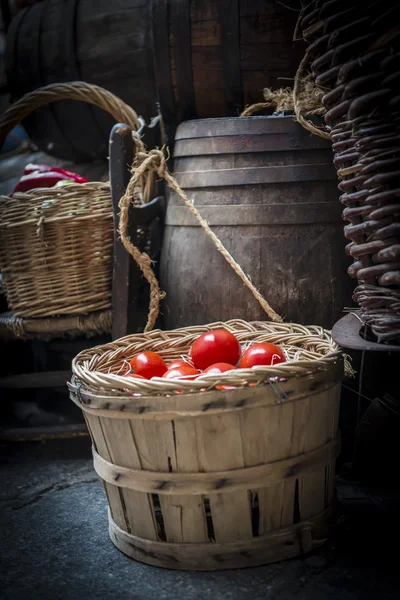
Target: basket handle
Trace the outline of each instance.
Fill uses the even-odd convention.
[[[0,148],[2,147],[5,140],[10,131],[26,117],[35,110],[52,102],[68,99],[83,101],[98,107],[111,114],[117,122],[129,124],[135,131],[144,125],[144,121],[139,117],[135,111],[119,98],[107,90],[99,86],[79,81],[65,83],[53,84],[42,87],[26,94],[6,110],[0,119]]]

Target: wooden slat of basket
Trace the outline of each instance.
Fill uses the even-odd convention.
[[[244,408],[254,408],[260,406],[265,406],[272,410],[277,404],[277,394],[270,385],[262,385],[255,387],[245,387],[225,391],[213,390],[211,394],[207,392],[194,392],[189,395],[151,396],[144,395],[139,397],[128,396],[127,392],[123,395],[100,392],[96,393],[73,380],[73,384],[68,384],[70,391],[70,398],[87,413],[95,415],[121,419],[169,419],[240,411]],[[343,374],[343,364],[339,362],[327,371],[323,371],[296,378],[292,377],[280,386],[294,403],[313,392],[331,389]]]
[[[129,421],[104,418],[99,418],[100,423],[111,459],[113,463],[126,467],[141,468],[141,461],[137,451],[132,429]],[[154,513],[154,507],[148,494],[129,489],[118,488],[121,498],[123,511],[130,531],[136,535],[145,537],[147,539],[158,540],[157,530]],[[125,450],[129,448],[129,453]]]
[[[296,449],[293,443],[296,438],[295,432],[296,428],[296,423],[294,417],[295,409],[299,412],[307,401],[307,398],[303,398],[299,403],[292,403],[278,407],[274,407],[269,426],[269,443],[272,447],[274,452],[279,453],[279,445],[281,449],[281,457],[284,459],[292,455],[296,455]],[[285,527],[293,524],[295,480],[290,480],[273,487],[268,508],[274,516],[273,524],[279,522],[279,527]]]
[[[175,496],[175,501],[182,506],[181,523],[183,541],[196,543],[209,541],[204,502],[201,496],[191,498],[186,495]],[[178,458],[177,463],[180,472],[194,472],[199,471],[199,464],[197,442],[194,422],[187,419],[178,419],[173,422],[176,453]]]
[[[329,509],[305,522],[252,539],[229,544],[175,544],[149,541],[128,534],[120,528],[109,518],[109,527],[110,537],[114,544],[123,552],[134,559],[164,568],[189,570],[206,571],[257,566],[291,558],[303,553],[313,550],[324,544],[331,529],[329,521],[333,509]]]
[[[127,522],[123,507],[120,490],[117,486],[104,482],[103,483],[104,487],[113,520],[118,526],[127,530]],[[111,457],[104,434],[101,426],[100,419],[84,412],[85,418],[92,441],[97,451],[104,457],[111,461]]]
[[[173,472],[178,470],[178,448],[176,441],[173,422],[169,420],[163,421],[147,421],[134,420],[131,424],[143,468],[148,470]],[[170,542],[199,541],[206,541],[204,519],[198,499],[188,496],[179,495],[172,497],[159,496],[159,500],[166,540]],[[188,449],[184,452],[188,455]]]
[[[251,466],[240,469],[207,472],[197,470],[187,471],[152,471],[145,469],[131,468],[112,463],[103,458],[93,449],[94,467],[99,476],[106,481],[116,485],[124,490],[132,490],[153,494],[171,496],[175,499],[181,495],[192,496],[203,494],[222,494],[242,489],[252,489],[265,487],[280,481],[284,482],[302,476],[306,473],[315,472],[322,463],[328,463],[339,454],[340,446],[340,435],[320,447],[301,455],[294,455],[287,459],[270,462],[269,457],[264,448],[258,448],[260,452],[255,452],[250,462]],[[182,421],[183,428],[190,431],[186,426]],[[190,454],[185,445],[185,454]],[[263,459],[263,464],[257,464]],[[276,528],[280,525],[280,520]]]
[[[215,415],[197,419],[195,422],[199,464],[201,471],[217,471],[237,469],[245,466],[243,455],[243,444],[240,434],[240,418],[238,414],[231,413],[223,416]],[[229,493],[215,494],[210,495],[209,500],[216,543],[227,543],[240,539],[251,539],[252,532],[250,498],[247,490],[239,490],[233,496]],[[234,515],[241,515],[241,519],[235,519]]]
[[[329,394],[325,392],[311,396],[308,401],[307,420],[307,426],[303,432],[303,439],[301,451],[306,452],[326,442],[329,438],[331,431],[329,424],[333,412],[331,390]],[[299,480],[299,505],[301,517],[305,519],[321,512],[325,509],[325,488],[322,484],[325,480],[325,473],[326,465],[322,464],[319,470],[313,473],[305,475]]]

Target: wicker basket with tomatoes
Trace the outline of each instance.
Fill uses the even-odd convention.
[[[110,510],[109,517],[110,537],[118,548],[135,559],[167,568],[206,570],[258,565],[298,555],[319,546],[330,532],[335,475],[335,460],[338,453],[338,417],[343,358],[339,349],[324,329],[291,324],[235,321],[127,336],[116,341],[81,352],[73,362],[73,377],[69,385],[71,398],[83,411],[93,442],[94,465],[105,486]]]

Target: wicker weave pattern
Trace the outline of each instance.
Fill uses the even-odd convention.
[[[26,193],[16,193],[11,197],[0,197],[0,267],[9,304],[16,317],[37,317],[80,314],[111,308],[112,255],[113,251],[113,221],[111,196],[109,184],[97,183],[72,184],[62,188],[36,189]]]
[[[345,227],[345,235],[351,241],[346,250],[355,260],[348,273],[359,281],[353,297],[360,306],[363,318],[369,324],[380,342],[400,342],[400,223],[399,214],[400,119],[398,90],[400,33],[397,26],[399,13],[398,2],[352,2],[313,0],[303,10],[297,27],[309,45],[307,56],[316,77],[316,83],[326,92],[323,100],[326,110],[325,121],[331,127],[335,164],[341,181],[339,187],[343,193],[340,200],[345,207],[343,216],[350,224]]]
[[[209,390],[215,389],[217,385],[245,386],[251,383],[260,383],[273,377],[287,378],[307,375],[328,370],[341,361],[341,354],[338,347],[332,340],[328,332],[317,326],[306,327],[295,324],[264,322],[247,322],[239,320],[232,320],[225,323],[214,323],[209,325],[188,327],[166,332],[157,330],[144,334],[127,336],[116,341],[84,351],[77,355],[72,364],[73,373],[81,384],[89,387],[92,391],[131,398],[127,391],[139,393],[146,395],[163,394],[174,395],[178,394],[176,381],[155,378],[149,381],[138,380],[122,377],[129,369],[128,361],[137,353],[143,351],[156,351],[167,361],[188,356],[191,344],[203,332],[224,327],[235,335],[243,347],[253,342],[269,341],[283,346],[291,360],[285,363],[269,367],[256,367],[252,369],[239,369],[219,375],[205,375],[194,381],[179,380],[179,390],[187,392],[197,392],[205,388]]]

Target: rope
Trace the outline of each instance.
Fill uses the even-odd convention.
[[[128,253],[133,257],[149,284],[150,288],[150,297],[148,317],[145,332],[152,330],[159,314],[160,302],[165,296],[165,293],[160,290],[157,279],[151,265],[151,260],[148,254],[139,250],[132,242],[127,232],[129,217],[130,204],[137,204],[137,197],[138,187],[142,190],[149,190],[148,182],[154,170],[147,169],[147,164],[151,163],[152,158],[149,156],[147,162],[142,158],[148,156],[144,145],[140,137],[136,132],[132,132],[132,138],[136,148],[136,153],[133,165],[131,171],[133,175],[130,180],[126,189],[125,193],[120,200],[119,204],[120,212],[119,233],[123,244]]]
[[[273,90],[270,88],[265,88],[263,92],[265,101],[248,106],[240,115],[242,117],[250,116],[263,110],[273,108],[278,112],[287,110],[295,113],[297,122],[310,132],[325,139],[330,139],[330,134],[322,129],[317,127],[310,121],[304,118],[302,114],[311,114],[322,115],[326,112],[322,104],[322,100],[323,92],[317,88],[311,79],[311,75],[305,72],[308,65],[308,58],[307,53],[300,64],[295,77],[293,89],[289,87]]]
[[[264,109],[275,108],[276,111],[289,110],[293,110],[294,105],[293,100],[293,90],[289,87],[285,88],[281,88],[277,90],[273,90],[270,88],[266,88],[263,90],[263,94],[265,102],[257,103],[249,106],[241,113],[240,117],[250,116]]]
[[[166,160],[161,150],[153,150],[149,152],[138,151],[132,171],[133,175],[119,204],[121,210],[120,217],[120,233],[123,244],[136,261],[150,285],[150,304],[147,324],[145,330],[146,332],[151,330],[158,315],[160,299],[166,295],[159,290],[158,283],[150,265],[151,261],[147,254],[141,252],[132,243],[127,234],[128,217],[129,207],[132,201],[134,191],[139,182],[146,172],[155,172],[159,177],[164,179],[168,185],[183,201],[191,213],[195,217],[219,251],[248,288],[272,321],[282,322],[282,318],[277,314],[256,288],[216,235],[210,228],[208,224],[185,194],[175,179],[169,172],[166,165]]]

